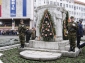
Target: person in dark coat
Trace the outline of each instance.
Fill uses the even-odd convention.
[[[34,40],[35,40],[36,36],[36,30],[33,26],[32,30],[31,39]]]
[[[79,20],[77,33],[77,48],[80,44],[81,37],[83,37],[83,31],[82,20]]]
[[[27,28],[26,33],[26,43],[30,43],[29,42],[31,35],[31,30],[30,32],[29,28]]]

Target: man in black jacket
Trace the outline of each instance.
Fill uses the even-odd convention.
[[[26,41],[28,44],[31,36],[31,30],[30,32],[29,28],[27,28],[26,33]]]
[[[80,44],[81,37],[83,37],[83,31],[82,20],[79,20],[77,33],[77,48]]]

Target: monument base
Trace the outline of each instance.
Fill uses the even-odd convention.
[[[65,46],[69,45],[69,41],[68,40],[55,42],[49,42],[41,41],[31,40],[29,43],[29,47],[32,48],[38,48],[43,49],[47,49],[60,50],[66,50],[65,47]]]
[[[69,41],[68,40],[57,42],[50,42],[38,41],[32,40],[28,43],[30,44],[26,47],[19,50],[23,51],[19,53],[21,54],[20,55],[25,58],[27,59],[40,60],[52,60],[60,58],[62,56],[73,57],[77,57],[79,55],[80,51],[77,47],[75,50],[75,52],[70,52],[68,51],[70,47],[69,45]],[[34,52],[33,53],[33,51],[34,51]],[[48,55],[49,55],[49,56],[48,57]],[[55,55],[55,56],[54,57],[54,55]],[[42,58],[42,56],[43,56],[43,57]]]

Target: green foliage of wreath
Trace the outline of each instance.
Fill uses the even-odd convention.
[[[65,19],[63,22],[63,40],[68,40],[68,34],[66,33],[68,28],[67,25],[68,25],[69,15],[68,11],[67,11]]]
[[[51,15],[47,9],[46,9],[43,16],[42,17],[41,21],[40,22],[40,27],[39,25],[40,29],[39,27],[40,34],[43,39],[43,41],[49,41],[53,40],[54,36],[56,35],[55,26]]]

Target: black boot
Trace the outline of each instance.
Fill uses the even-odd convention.
[[[21,44],[21,48],[24,48],[24,44]]]
[[[79,44],[78,48],[80,49],[81,48]]]
[[[24,48],[24,44],[22,44],[22,48]]]
[[[24,46],[21,44],[20,48],[22,48]]]
[[[69,52],[72,51],[72,47],[70,47]]]
[[[72,51],[75,52],[75,47],[72,47]]]

